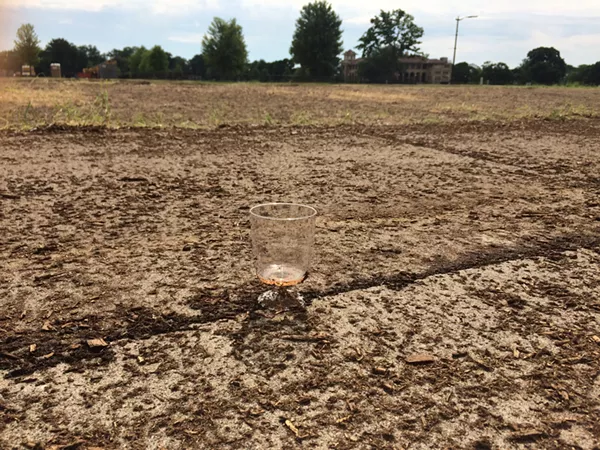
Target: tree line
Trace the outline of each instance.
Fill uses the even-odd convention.
[[[490,84],[498,85],[519,84],[537,84],[550,85],[559,84],[600,86],[600,61],[590,65],[571,66],[566,63],[558,50],[552,47],[540,47],[530,51],[527,56],[519,66],[512,69],[506,64],[501,62],[496,63],[486,62],[481,67],[465,62],[458,63],[453,67],[452,79],[453,83],[462,84],[479,83],[482,79]]]
[[[63,76],[73,77],[87,67],[92,67],[108,59],[116,60],[119,78],[145,78],[259,81],[344,81],[343,66],[340,57],[343,50],[342,35],[342,20],[327,1],[317,0],[302,7],[290,48],[290,58],[269,62],[262,60],[249,62],[242,26],[234,19],[227,21],[217,17],[212,22],[201,44],[201,52],[189,60],[167,53],[159,44],[149,49],[142,46],[116,49],[103,54],[94,46],[78,46],[61,38],[51,40],[43,49],[32,25],[27,23],[19,28],[13,50],[0,52],[0,70],[17,72],[22,64],[34,65],[37,73],[50,75],[50,63],[60,63]],[[397,74],[404,70],[400,58],[412,56],[427,56],[419,48],[425,30],[416,24],[412,15],[399,9],[392,11],[382,11],[371,20],[371,25],[358,41],[357,49],[363,53],[358,69],[357,80],[376,83],[398,82]],[[511,69],[504,63],[485,62],[481,67],[465,62],[454,65],[452,83],[479,83],[482,78],[490,84],[543,84],[576,83],[588,85],[600,85],[600,63],[576,67],[568,66],[557,49],[543,47],[530,51],[520,67]]]

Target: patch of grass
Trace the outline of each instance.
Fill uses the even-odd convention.
[[[267,112],[266,114],[265,112],[264,123],[265,125],[270,126],[274,124],[275,124],[275,122],[270,114]]]
[[[304,126],[311,125],[315,123],[311,117],[310,113],[306,111],[301,111],[297,112],[294,112],[291,117],[291,124],[293,125],[297,125]]]
[[[94,106],[96,111],[92,120],[96,125],[98,121],[99,123],[109,128],[111,119],[111,107],[109,99],[108,92],[105,90],[98,94],[94,102]]]

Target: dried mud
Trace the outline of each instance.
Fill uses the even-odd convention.
[[[442,125],[307,127],[278,128],[233,126],[211,131],[50,127],[27,133],[0,133],[0,301],[0,448],[469,448],[598,448],[600,444],[600,157],[600,121],[591,119],[571,122],[535,121]],[[310,276],[299,289],[308,303],[306,311],[275,311],[259,308],[256,299],[265,288],[254,280],[248,232],[248,206],[265,201],[300,201],[318,208],[316,260]]]

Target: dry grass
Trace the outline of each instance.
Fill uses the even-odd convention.
[[[253,83],[224,84],[168,82],[142,83],[134,81],[99,82],[44,79],[22,80],[0,79],[0,128],[24,129],[53,124],[158,127],[210,128],[224,124],[299,125],[442,123],[458,121],[494,120],[501,121],[537,118],[561,120],[597,116],[600,111],[600,89],[455,86],[413,86],[257,84]]]

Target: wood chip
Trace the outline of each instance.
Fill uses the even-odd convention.
[[[29,351],[32,353],[36,351],[37,347],[37,345],[35,344],[31,344],[29,347]]]
[[[383,388],[387,393],[392,394],[394,391],[394,387],[389,383],[383,383]]]
[[[343,417],[337,420],[336,421],[337,424],[341,424],[347,422],[352,416],[353,415],[349,415],[344,417]]]
[[[81,348],[81,345],[79,344],[72,344],[69,348],[73,350],[75,350]]]
[[[593,335],[591,339],[595,342],[599,344],[600,344],[600,337],[596,335]]]
[[[388,371],[386,368],[382,367],[374,367],[373,369],[373,373],[379,375],[385,375],[389,372]]]
[[[288,419],[285,420],[285,424],[298,438],[299,434],[299,431],[297,427]]]
[[[108,346],[108,345],[103,339],[99,338],[95,339],[93,339],[87,340],[87,345],[91,348],[103,348]]]
[[[50,353],[42,356],[44,359],[48,359],[54,356],[55,353],[53,352]]]
[[[51,325],[50,321],[45,321],[42,327],[42,330],[45,331],[53,331],[56,329]]]
[[[545,432],[532,429],[530,430],[525,430],[513,435],[512,439],[518,442],[528,442],[535,441],[548,435]]]
[[[430,354],[423,353],[419,354],[416,354],[409,356],[405,359],[408,364],[427,364],[435,362],[435,357]]]
[[[517,347],[518,346],[514,345],[512,346],[513,354],[514,358],[519,358],[520,356],[520,352]]]

